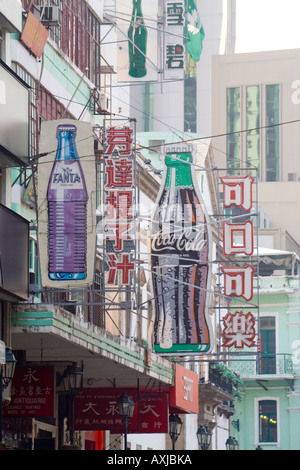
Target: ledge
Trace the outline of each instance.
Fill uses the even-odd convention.
[[[98,357],[105,358],[114,362],[128,367],[148,376],[162,381],[163,383],[172,385],[174,380],[174,365],[167,360],[162,358],[153,352],[139,346],[133,341],[129,339],[113,335],[107,331],[96,326],[86,322],[61,308],[50,304],[14,304],[11,317],[12,334],[17,338],[18,336],[31,334],[34,342],[34,335],[40,334],[47,335],[51,335],[62,340],[67,347],[80,347]]]

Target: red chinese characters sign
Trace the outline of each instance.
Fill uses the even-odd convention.
[[[229,256],[237,254],[244,254],[249,256],[253,254],[253,225],[252,221],[248,220],[243,223],[235,223],[231,224],[225,221],[223,224],[223,252],[225,256]],[[254,180],[250,175],[237,177],[221,177],[220,179],[223,184],[223,204],[226,209],[232,206],[243,208],[242,209],[248,211],[252,208],[252,185]],[[253,274],[254,270],[251,266],[243,267],[238,266],[236,267],[220,267],[224,275],[224,291],[226,296],[232,296],[243,297],[247,300],[251,300],[253,293]]]
[[[46,366],[17,366],[12,383],[11,400],[10,404],[3,409],[3,413],[5,417],[54,417],[54,412],[55,380],[54,368]]]
[[[114,433],[122,433],[124,430],[124,424],[121,416],[119,415],[117,403],[123,389],[109,389],[92,388],[88,389],[84,389],[82,394],[75,397],[75,406],[74,425],[76,430],[109,430]],[[135,407],[134,414],[128,426],[128,433],[144,432],[147,433],[164,433],[168,432],[168,398],[167,394],[155,394],[150,395],[144,394],[138,394],[136,389],[125,390],[135,403]]]
[[[115,127],[106,128],[104,143],[105,164],[104,171],[105,176],[104,199],[106,219],[105,232],[106,246],[106,260],[108,273],[107,280],[107,285],[112,286],[117,285],[119,281],[126,286],[131,284],[133,274],[135,270],[135,264],[132,258],[135,240],[134,229],[134,213],[133,208],[135,201],[135,160],[133,157],[133,130],[129,127],[120,128]]]
[[[197,414],[199,405],[198,400],[198,384],[199,378],[198,374],[178,364],[175,364],[175,384],[170,390],[170,407],[175,407],[180,414],[180,411],[186,413],[193,413]]]
[[[221,345],[224,347],[229,347],[233,346],[238,349],[245,347],[252,347],[255,343],[254,339],[256,334],[255,327],[255,321],[254,316],[250,313],[244,314],[241,312],[235,312],[234,314],[228,313],[223,320],[224,324],[223,337],[225,338],[225,342]]]
[[[223,322],[224,327],[222,332],[224,341],[222,347],[228,347],[233,346],[237,348],[250,347],[255,344],[255,321],[254,316],[250,313],[235,312],[234,314],[229,313],[224,317]],[[226,256],[233,256],[237,254],[242,254],[247,256],[251,256],[254,250],[253,233],[253,224],[251,220],[247,220],[242,223],[233,223],[223,222],[223,254]],[[220,177],[220,180],[223,185],[223,204],[225,208],[229,208],[233,206],[239,208],[246,213],[252,209],[252,188],[254,180],[249,174],[245,176],[236,176]],[[255,269],[250,265],[245,266],[222,266],[221,270],[224,276],[224,294],[227,296],[232,296],[240,297],[249,302],[253,296],[253,276]]]

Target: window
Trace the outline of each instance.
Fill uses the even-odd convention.
[[[246,89],[246,128],[250,129],[246,136],[246,161],[247,167],[254,168],[260,168],[260,86],[248,86]],[[256,176],[256,171],[252,173],[250,169],[249,173],[253,175],[251,176]]]
[[[276,374],[276,340],[275,317],[262,317],[260,320],[261,349],[260,370],[260,374]]]
[[[165,145],[165,140],[159,139],[149,139],[149,144],[148,142],[149,148],[149,152],[150,156],[154,157],[158,155],[160,155],[161,150],[162,151],[161,147],[164,145]]]
[[[26,72],[18,63],[14,62],[13,61],[12,66],[13,70],[17,73],[18,76],[30,86],[30,127],[29,125],[30,132],[29,136],[30,150],[30,156],[34,156],[37,152],[37,137],[38,139],[37,130],[37,97],[36,82],[33,77]]]
[[[88,8],[88,3],[84,0],[48,0],[47,6],[55,6],[59,8],[59,25],[50,27],[50,37],[75,64],[83,73],[89,67],[88,77],[95,83],[97,88],[100,88],[100,22]],[[22,0],[23,7],[26,11],[34,9],[34,5],[37,6],[44,4],[39,0]]]
[[[197,132],[197,69],[196,64],[187,53],[186,62],[186,68],[184,80],[184,132]]]
[[[40,118],[47,120],[52,120],[61,119],[62,117],[72,119],[72,115],[65,111],[65,107],[55,98],[42,86],[40,86],[40,91],[38,105],[38,110]]]
[[[234,175],[238,169],[247,167],[248,173],[255,177],[258,170],[258,177],[263,181],[279,181],[280,177],[280,129],[278,125],[280,121],[280,88],[279,84],[262,85],[257,85],[241,87],[227,88],[227,161],[228,174]],[[239,131],[247,129],[247,132],[240,133]]]
[[[260,400],[259,403],[259,442],[277,442],[277,400]]]
[[[279,85],[267,85],[266,88],[266,181],[279,181],[279,126],[276,124],[279,124]]]
[[[236,174],[234,169],[239,169],[241,164],[240,160],[241,150],[241,135],[239,132],[241,129],[241,90],[238,86],[237,88],[231,88],[227,89],[227,156],[227,160],[228,174],[232,175]]]
[[[88,42],[88,47],[87,49],[88,53],[88,57],[89,77],[93,82],[99,90],[101,85],[100,82],[100,66],[101,62],[100,57],[101,57],[100,50],[100,24],[96,17],[92,13],[91,11],[88,11],[88,20],[89,24],[88,29],[89,33]]]

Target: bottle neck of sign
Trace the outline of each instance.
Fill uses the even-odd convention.
[[[174,153],[172,154],[167,154],[165,159],[165,163],[167,167],[167,175],[166,179],[165,188],[192,188],[193,184],[191,171],[192,157],[190,153]]]
[[[61,127],[63,128],[58,129],[57,135],[58,141],[58,147],[57,151],[56,160],[78,160],[77,152],[75,144],[76,128],[75,130]]]

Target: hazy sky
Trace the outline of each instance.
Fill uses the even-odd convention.
[[[300,0],[236,0],[237,16],[237,32],[235,53],[241,52],[265,50],[291,49],[300,47]]]

